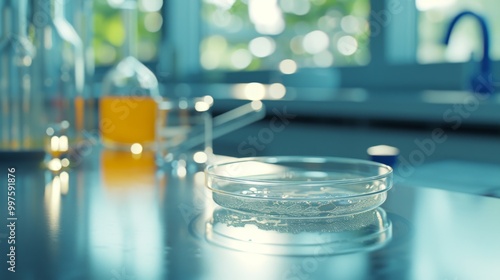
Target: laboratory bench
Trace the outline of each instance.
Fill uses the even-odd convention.
[[[68,171],[56,173],[41,168],[39,164],[23,161],[1,162],[0,180],[7,183],[8,168],[15,168],[15,223],[14,234],[8,226],[11,221],[7,209],[7,187],[0,193],[1,211],[0,218],[5,225],[0,231],[1,279],[287,279],[498,279],[500,258],[500,199],[436,188],[437,180],[431,187],[410,178],[406,180],[395,180],[394,186],[388,193],[388,199],[376,213],[375,225],[384,225],[384,231],[367,241],[363,235],[344,235],[339,231],[340,239],[321,243],[321,237],[328,232],[327,220],[316,222],[313,227],[285,227],[280,229],[291,235],[307,234],[307,240],[316,240],[308,255],[286,254],[287,247],[264,242],[257,245],[264,251],[252,252],[252,241],[226,245],[212,242],[208,224],[217,218],[210,203],[212,199],[204,185],[204,173],[200,172],[183,176],[174,175],[169,168],[157,169],[151,152],[145,152],[138,158],[128,153],[109,151],[95,145],[83,161]],[[12,234],[15,239],[15,273],[8,271],[10,248],[8,243]],[[252,225],[233,225],[242,234],[255,231]],[[272,231],[277,229],[264,227],[259,234]],[[345,224],[346,230],[354,225]],[[284,240],[274,238],[278,243]]]
[[[400,161],[394,172],[394,185],[382,207],[361,215],[371,215],[372,223],[336,224],[323,219],[301,227],[259,227],[254,239],[247,236],[256,230],[256,224],[228,225],[227,229],[243,235],[248,240],[240,242],[227,238],[214,242],[211,224],[222,216],[214,210],[211,194],[206,190],[204,172],[178,174],[167,168],[157,168],[153,153],[146,151],[139,156],[104,149],[96,141],[73,168],[60,172],[49,171],[38,162],[28,158],[4,157],[0,162],[0,179],[5,187],[0,194],[0,219],[5,225],[0,228],[0,279],[247,279],[500,279],[500,180],[498,119],[497,100],[486,101],[468,118],[462,119],[464,125],[458,130],[441,118],[444,111],[469,95],[449,92],[446,100],[434,100],[429,111],[423,112],[413,107],[411,98],[373,101],[369,93],[354,89],[353,93],[338,93],[335,100],[286,100],[294,96],[293,90],[280,100],[262,99],[268,111],[265,119],[213,140],[215,154],[232,157],[286,155],[328,156],[367,159],[366,148],[384,143],[400,149]],[[214,116],[250,101],[236,96],[217,96],[216,86],[196,91],[198,96],[209,94],[215,97]],[[15,174],[15,211],[13,216],[8,210],[8,172]],[[371,231],[380,226],[384,230],[370,236],[346,234],[355,226]],[[436,128],[443,128],[447,140],[428,145]],[[295,241],[310,242],[308,254],[297,254]],[[8,271],[10,266],[12,233],[15,240],[15,273]],[[274,236],[271,242],[257,242],[260,234]],[[245,217],[250,221],[257,221],[260,217]],[[7,227],[15,221],[15,231]],[[325,234],[339,239],[324,239]],[[354,215],[347,218],[355,220],[360,216]],[[181,87],[177,91],[186,92],[186,87]],[[313,99],[320,95],[310,95],[307,99]],[[329,232],[333,224],[336,232]]]

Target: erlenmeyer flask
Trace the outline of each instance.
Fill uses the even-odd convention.
[[[9,0],[1,2],[2,36],[0,43],[0,110],[1,114],[0,121],[0,151],[14,151],[18,152],[27,151],[43,151],[43,132],[40,128],[37,117],[42,113],[42,105],[41,96],[36,92],[32,92],[31,81],[31,67],[35,52],[34,48],[27,36],[27,0]]]
[[[124,58],[113,68],[105,76],[102,87],[102,95],[100,99],[100,130],[103,143],[106,148],[130,150],[133,146],[137,150],[154,145],[155,137],[155,127],[157,106],[156,102],[159,98],[158,81],[154,74],[136,58],[137,6],[137,1],[126,1],[119,7],[122,11],[126,35],[126,41],[124,45]]]
[[[64,8],[66,0],[35,0],[33,23],[35,30],[35,46],[37,50],[37,55],[34,62],[35,71],[34,82],[34,89],[43,95],[46,108],[42,121],[47,129],[46,154],[52,157],[67,158],[76,146],[83,131],[85,118],[84,114],[85,104],[83,97],[84,82],[85,78],[84,58],[82,42],[72,25],[65,19]],[[58,140],[64,139],[64,145],[55,145]],[[58,147],[65,150],[53,151],[54,147]]]

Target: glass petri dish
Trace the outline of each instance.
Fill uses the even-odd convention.
[[[392,186],[392,168],[383,164],[369,161],[343,158],[321,157],[258,157],[242,159],[211,165],[206,168],[206,185],[212,192],[212,196],[215,203],[223,207],[242,212],[268,215],[278,217],[296,218],[313,217],[332,217],[359,213],[375,209],[386,200],[387,192]]]

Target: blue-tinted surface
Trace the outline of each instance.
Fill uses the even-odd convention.
[[[232,250],[208,243],[193,222],[206,209],[205,205],[210,196],[203,190],[203,173],[181,179],[156,171],[151,155],[146,154],[140,159],[95,149],[80,166],[69,172],[69,183],[66,188],[64,177],[54,180],[54,175],[33,165],[29,166],[25,163],[16,163],[17,192],[16,197],[16,273],[7,272],[6,226],[0,227],[0,279],[228,279],[500,279],[500,199],[422,188],[412,188],[397,184],[389,193],[388,201],[383,205],[392,224],[392,240],[382,248],[369,252],[359,252],[326,257],[318,255],[302,257],[291,257],[255,254]],[[6,187],[0,193],[0,222],[7,224]],[[7,174],[6,166],[2,163],[0,178],[4,187]]]

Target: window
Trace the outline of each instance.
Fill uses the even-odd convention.
[[[160,56],[160,65],[174,80],[187,81],[224,82],[270,81],[269,77],[282,77],[278,70],[286,74],[298,69],[304,77],[315,76],[319,73],[331,76],[334,71],[340,79],[334,86],[385,89],[410,89],[414,90],[433,89],[460,90],[469,84],[467,78],[472,74],[463,63],[449,63],[468,60],[471,50],[481,56],[480,49],[465,46],[456,40],[465,34],[476,39],[468,41],[480,42],[477,24],[466,18],[454,30],[450,47],[442,45],[445,29],[453,17],[466,7],[487,14],[493,46],[499,41],[500,35],[494,32],[495,28],[500,28],[499,19],[491,15],[498,4],[492,0],[301,0],[209,0],[195,1],[169,0],[166,16],[168,22],[164,48]],[[491,48],[493,57],[500,60],[500,48]],[[307,78],[300,80],[293,78],[294,84],[302,83],[306,86],[311,82]],[[259,9],[258,15],[253,15],[256,4]]]
[[[200,51],[200,63],[204,70],[275,70],[279,68],[290,72],[297,67],[326,67],[352,65],[367,65],[370,59],[369,44],[370,33],[368,21],[370,10],[369,0],[211,0],[203,0],[202,9],[203,30]]]
[[[112,65],[116,63],[122,58],[121,49],[125,39],[125,32],[120,10],[113,7],[125,2],[122,0],[99,0],[94,2],[93,13],[94,19],[94,32],[93,45],[95,52],[95,61],[97,66]],[[163,22],[163,17],[161,11],[163,0],[138,0],[138,38],[137,55],[139,60],[146,62],[156,60],[158,55],[158,50],[161,39],[160,32]]]

